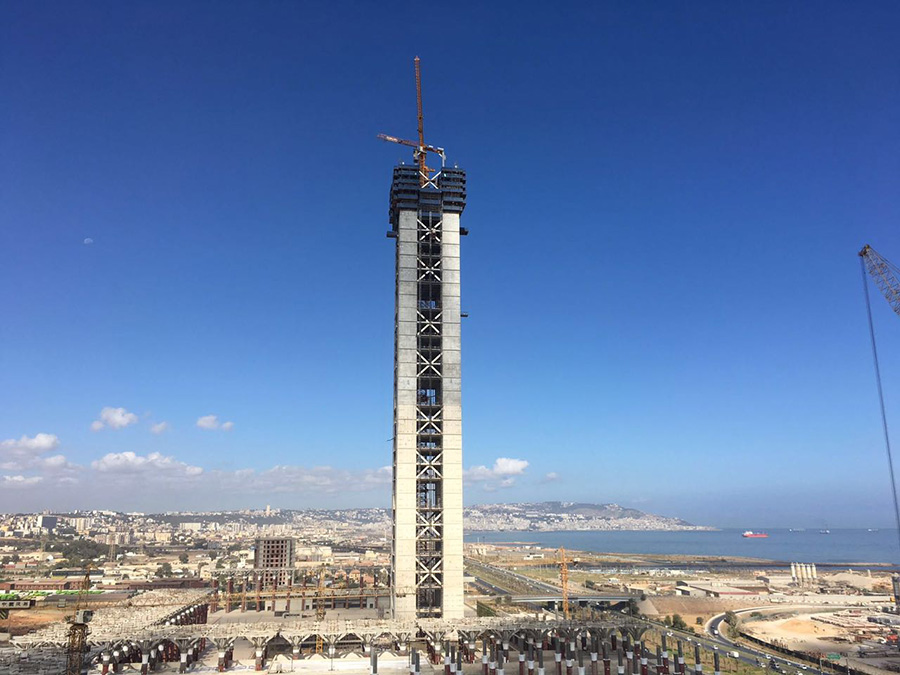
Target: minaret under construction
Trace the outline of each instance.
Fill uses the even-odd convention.
[[[416,75],[419,106],[419,143],[383,138],[415,147],[415,164],[395,166],[390,194],[390,237],[396,238],[396,272],[393,479],[392,608],[394,620],[421,618],[463,619],[463,570],[460,279],[460,217],[466,203],[466,178],[463,169],[443,167],[435,172],[425,166],[426,151],[439,154],[443,165],[444,151],[424,144],[422,136],[421,93],[417,58]]]

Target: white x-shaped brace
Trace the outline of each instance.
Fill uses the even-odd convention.
[[[439,220],[430,224],[425,223],[420,219],[417,220],[419,226],[418,231],[418,241],[430,241],[438,243],[441,243],[442,225],[442,220]]]
[[[432,465],[423,466],[418,472],[416,477],[418,479],[437,480],[442,478],[439,466]]]
[[[434,556],[430,555],[425,558],[417,558],[417,563],[421,571],[433,574],[440,574],[442,570],[442,561],[440,558],[434,559]],[[427,562],[429,558],[434,561],[430,564]]]
[[[442,415],[443,409],[442,407],[431,413],[429,413],[417,408],[417,421],[421,423],[433,423],[439,425],[442,420]]]
[[[433,265],[426,264],[423,260],[419,259],[418,261],[419,265],[417,280],[422,281],[428,279],[429,277],[439,282],[441,281],[441,272],[440,265],[441,261],[437,260]]]
[[[418,363],[420,367],[417,373],[417,377],[421,377],[427,374],[432,374],[440,378],[442,374],[440,370],[441,363],[439,358],[422,363]]]
[[[437,171],[434,175],[430,177],[427,173],[420,170],[420,176],[424,183],[423,187],[431,187],[435,189],[439,189],[437,182],[442,172],[441,170]]]
[[[417,334],[421,335],[430,333],[436,335],[441,335],[442,312],[438,312],[433,319],[426,318],[422,312],[417,311]]]
[[[419,525],[434,526],[438,527],[442,525],[442,512],[438,510],[429,510],[427,511],[417,511],[416,513]]]

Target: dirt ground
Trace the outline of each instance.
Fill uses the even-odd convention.
[[[755,598],[751,600],[745,599],[730,599],[695,597],[658,596],[648,596],[660,617],[668,615],[679,614],[689,626],[695,626],[697,617],[701,618],[704,622],[713,616],[729,610],[742,609],[759,605],[759,600]]]
[[[840,628],[812,620],[808,613],[791,618],[771,621],[750,621],[744,623],[744,628],[747,632],[769,641],[782,641],[791,648],[807,651],[840,651],[843,646],[828,639],[840,636],[844,633]]]
[[[52,623],[62,621],[67,613],[67,609],[49,608],[18,610],[10,610],[9,615],[9,621],[0,622],[0,628],[5,629],[9,626],[9,631],[14,636],[19,636]],[[72,614],[70,609],[67,614]]]

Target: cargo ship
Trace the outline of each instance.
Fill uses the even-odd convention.
[[[749,531],[750,530],[743,532],[742,536],[745,538],[767,538],[770,536],[766,533]]]

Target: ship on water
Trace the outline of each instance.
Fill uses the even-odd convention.
[[[756,532],[748,530],[741,535],[745,538],[767,538],[770,536],[766,533],[760,532]]]

